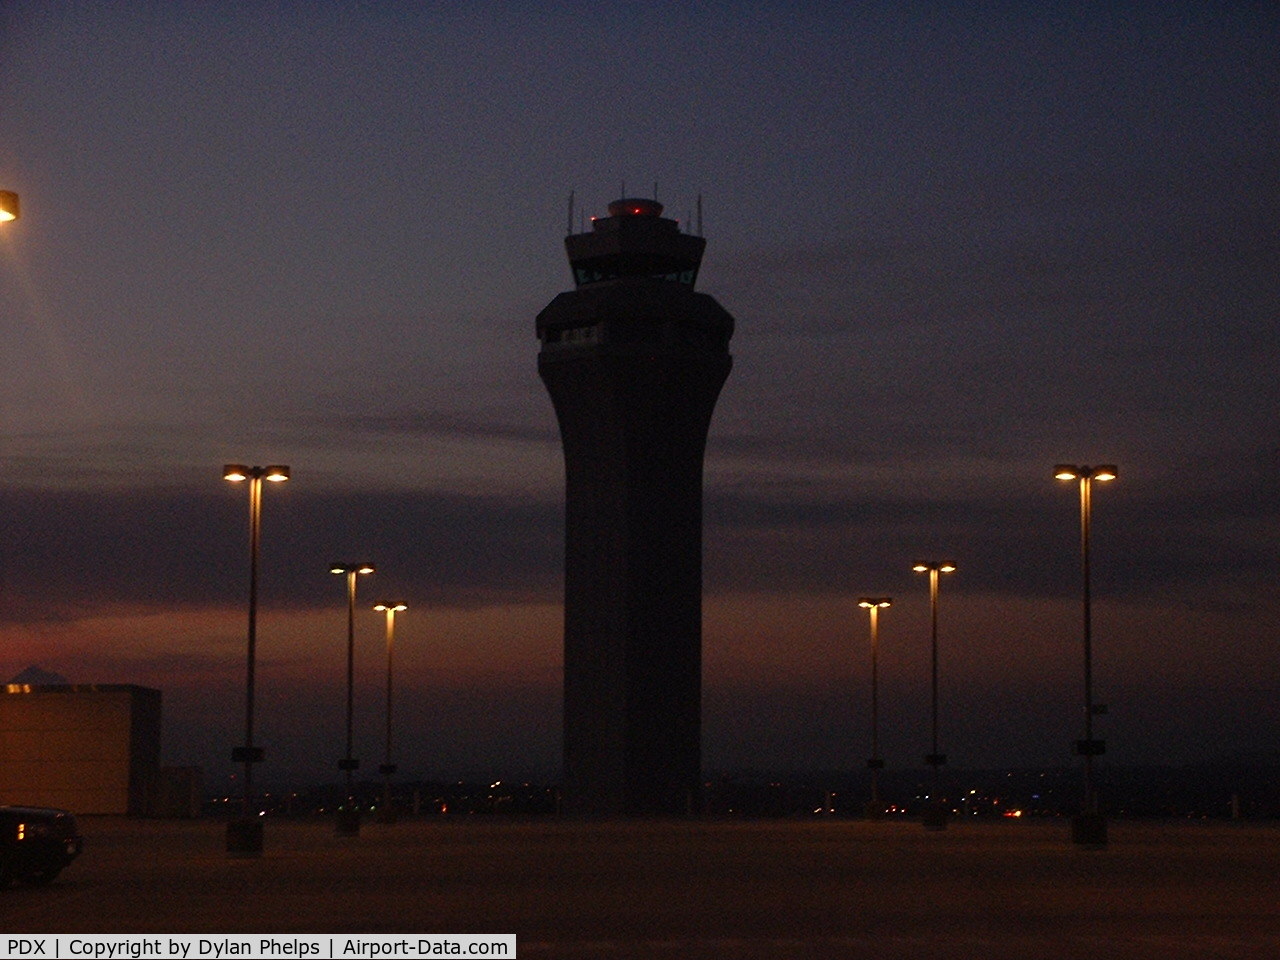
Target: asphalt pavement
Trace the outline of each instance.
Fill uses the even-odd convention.
[[[7,933],[516,933],[520,958],[734,958],[876,958],[1036,958],[1280,958],[1280,823],[1112,822],[1108,847],[1090,851],[1070,844],[1067,821],[961,821],[935,833],[914,822],[845,820],[645,822],[512,821],[477,817],[364,824],[358,837],[338,837],[330,820],[267,820],[263,856],[240,860],[225,854],[225,824],[216,820],[178,821],[83,818],[86,852],[51,886],[0,891],[0,929]]]

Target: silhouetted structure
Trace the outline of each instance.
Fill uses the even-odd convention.
[[[706,436],[714,406],[732,363],[728,350],[734,320],[712,297],[693,291],[705,240],[682,232],[655,200],[623,199],[609,205],[609,217],[594,220],[592,232],[567,236],[565,242],[577,289],[559,294],[538,316],[539,372],[554,403],[563,442],[566,471],[564,790],[566,813],[585,816],[682,815],[695,808],[700,774],[702,471]]]
[[[155,689],[125,684],[87,685],[54,684],[42,685],[17,682],[0,686],[0,803],[66,808],[81,814],[146,814],[149,795],[156,787],[160,774],[161,718],[161,692]]]

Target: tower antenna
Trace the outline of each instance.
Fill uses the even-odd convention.
[[[702,196],[699,192],[697,196],[697,201],[696,208],[697,212],[696,217],[696,232],[698,236],[703,236],[703,219]]]
[[[568,210],[566,235],[571,235],[573,232],[574,206],[575,202],[575,191],[571,189],[568,199]]]

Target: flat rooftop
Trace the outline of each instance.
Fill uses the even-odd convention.
[[[240,861],[224,854],[225,824],[218,820],[159,821],[82,817],[87,850],[50,888],[14,887],[0,894],[0,927],[11,933],[516,933],[520,958],[733,958],[980,958],[984,959],[1280,957],[1280,823],[1111,822],[1109,847],[1090,851],[1071,846],[1067,820],[959,822],[940,832],[927,832],[917,822],[811,821],[610,822],[510,821],[483,818],[365,823],[358,838],[337,838],[331,820],[267,820],[263,857]]]

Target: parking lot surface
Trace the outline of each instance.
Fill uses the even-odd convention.
[[[1066,821],[961,822],[935,833],[915,823],[831,820],[587,823],[482,819],[365,823],[358,837],[336,837],[331,820],[268,820],[264,855],[256,859],[231,859],[224,851],[225,824],[216,820],[168,821],[84,818],[85,853],[49,888],[14,888],[0,893],[0,928],[9,933],[516,933],[520,958],[735,958],[1073,958],[1280,957],[1280,824],[1113,822],[1108,848],[1088,851],[1070,845]]]

